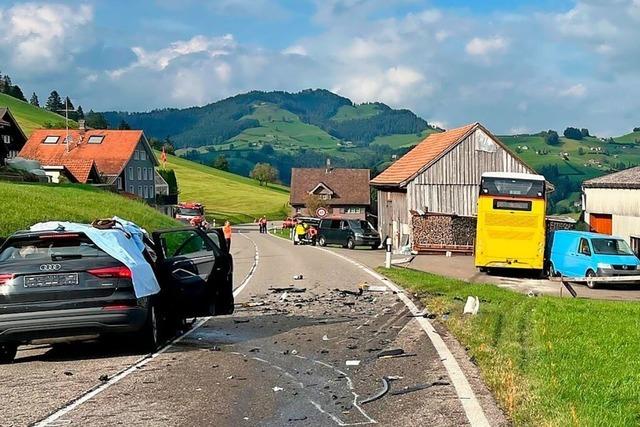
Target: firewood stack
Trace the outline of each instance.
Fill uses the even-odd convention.
[[[414,249],[423,253],[436,253],[448,251],[470,253],[473,249],[476,230],[476,218],[450,215],[429,213],[425,215],[414,215],[412,218],[412,224]]]

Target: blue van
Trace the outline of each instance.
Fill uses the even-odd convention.
[[[640,275],[640,261],[635,255],[627,243],[621,238],[613,236],[589,232],[573,231],[555,231],[552,235],[549,263],[549,276],[586,277]],[[597,284],[593,282],[587,282],[587,286],[594,288]]]

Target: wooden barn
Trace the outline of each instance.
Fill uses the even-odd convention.
[[[478,194],[481,175],[485,172],[505,172],[536,173],[479,123],[474,123],[455,129],[430,135],[370,182],[377,191],[378,215],[378,225],[381,235],[392,237],[396,247],[412,243],[412,212],[421,214],[432,213],[469,217],[476,215]]]

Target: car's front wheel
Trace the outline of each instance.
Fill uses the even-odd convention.
[[[7,364],[12,363],[16,355],[17,351],[18,345],[14,343],[4,343],[0,345],[0,364]]]
[[[353,239],[351,238],[350,237],[347,241],[346,247],[351,250],[355,248],[355,243]]]
[[[320,238],[318,240],[318,244],[322,247],[326,246],[326,240],[324,236],[320,236]]]
[[[591,280],[587,280],[586,284],[588,288],[592,289],[596,289],[597,287],[597,283]],[[588,278],[596,277],[596,273],[592,270],[588,270],[585,276]]]

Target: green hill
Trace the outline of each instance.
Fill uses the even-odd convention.
[[[159,139],[170,138],[180,156],[208,165],[217,157],[223,155],[229,160],[232,172],[247,176],[256,163],[268,162],[279,168],[281,181],[289,183],[291,167],[322,167],[329,158],[335,167],[352,167],[373,168],[390,160],[392,155],[400,153],[408,142],[433,129],[427,123],[409,110],[395,110],[382,103],[355,104],[348,99],[324,90],[306,90],[298,93],[253,91],[201,107],[157,110],[145,113],[110,112],[102,113],[113,127],[124,120],[132,127],[144,129],[147,135]],[[398,137],[404,141],[401,147],[383,142],[371,145],[377,138]]]
[[[266,215],[271,219],[286,217],[289,194],[287,187],[272,185],[267,187],[261,186],[254,180],[212,168],[177,157],[168,155],[167,167],[174,170],[178,180],[180,201],[196,201],[204,204],[208,217],[215,218],[218,223],[227,219],[234,223],[251,222],[259,216]]]
[[[130,200],[119,195],[85,185],[41,184],[27,184],[0,182],[0,210],[3,214],[0,223],[0,236],[7,236],[19,229],[23,229],[37,222],[53,220],[63,220],[87,223],[97,218],[109,218],[115,215],[132,221],[150,231],[159,228],[176,226],[176,222],[140,201]]]
[[[7,95],[0,93],[0,107],[8,107],[13,115],[19,123],[24,132],[28,136],[36,129],[47,127],[65,127],[65,118],[42,108],[35,107],[30,104]],[[69,122],[71,127],[77,127],[76,123],[70,120]]]

